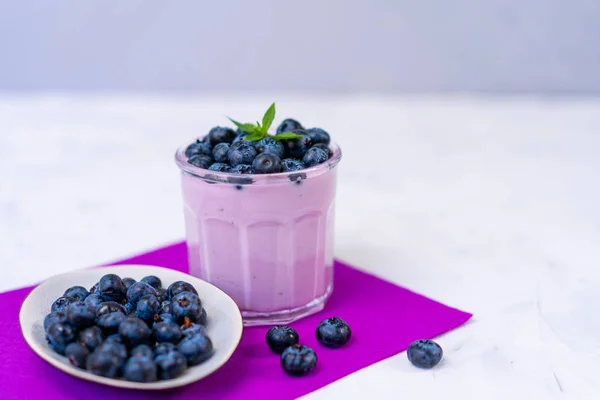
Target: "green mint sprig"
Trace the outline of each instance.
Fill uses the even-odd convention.
[[[271,126],[274,120],[276,111],[274,102],[265,113],[262,119],[262,124],[257,121],[256,124],[248,123],[241,123],[230,118],[227,118],[236,125],[239,129],[248,134],[244,139],[248,141],[256,141],[264,138],[269,137],[268,130]],[[273,136],[273,139],[278,140],[287,140],[304,137],[304,136],[293,132],[283,132]]]

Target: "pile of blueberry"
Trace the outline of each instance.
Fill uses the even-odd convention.
[[[268,134],[268,130],[275,116],[275,106],[273,103],[263,118],[263,124],[243,124],[232,120],[238,127],[237,131],[226,127],[213,127],[207,135],[188,146],[184,151],[189,163],[197,167],[214,171],[236,174],[267,174],[296,171],[315,166],[326,161],[331,157],[332,153],[329,147],[330,137],[327,132],[319,128],[310,128],[306,129],[297,121],[293,119],[285,119],[278,127],[274,136]]]
[[[299,340],[299,336],[296,330],[288,326],[278,325],[269,329],[266,335],[266,341],[271,350],[277,354],[281,354],[280,363],[285,372],[294,376],[302,376],[307,374],[313,370],[316,366],[317,358],[315,351],[311,348],[307,346],[298,344]],[[334,317],[323,320],[319,323],[316,329],[316,338],[322,345],[331,348],[337,348],[346,344],[351,339],[351,330],[347,323],[338,317]]]
[[[199,364],[210,358],[213,353],[212,343],[205,330],[207,315],[195,288],[187,282],[178,281],[163,289],[161,280],[155,276],[146,276],[138,282],[131,278],[122,279],[114,274],[107,274],[88,291],[84,287],[75,286],[68,289],[52,304],[50,313],[45,317],[44,327],[49,345],[56,352],[67,357],[71,364],[94,374],[111,378],[123,378],[130,381],[143,382],[172,379],[182,374],[187,367]]]

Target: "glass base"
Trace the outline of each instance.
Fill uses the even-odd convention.
[[[325,294],[315,299],[303,306],[288,310],[278,311],[270,313],[264,313],[252,311],[241,311],[244,326],[282,325],[287,324],[313,314],[322,310],[331,294],[333,289],[333,285],[331,285]]]

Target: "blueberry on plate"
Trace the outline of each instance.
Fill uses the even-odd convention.
[[[189,318],[184,318],[184,323],[180,328],[183,334],[183,336],[188,336],[196,333],[197,332],[204,334],[206,334],[205,326],[199,323],[192,323]],[[203,310],[203,311],[205,315],[204,308]]]
[[[311,167],[320,164],[324,162],[329,158],[328,153],[320,148],[314,146],[307,150],[307,151],[304,155],[302,161],[307,167]]]
[[[158,289],[162,288],[162,281],[157,277],[152,275],[142,278],[140,281],[148,284],[158,290]]]
[[[136,280],[132,278],[128,277],[124,278],[123,277],[123,282],[127,290],[129,287],[135,283],[136,283]]]
[[[104,347],[100,347],[87,357],[86,369],[93,374],[106,377],[113,378],[117,377],[119,375],[120,369],[124,361],[115,353]]]
[[[177,351],[184,356],[189,366],[197,365],[205,361],[211,357],[213,353],[213,346],[209,337],[203,333],[198,332],[185,336],[177,346]]]
[[[84,328],[93,325],[96,318],[96,314],[95,309],[92,305],[83,301],[72,302],[67,308],[66,311],[67,320],[70,325],[76,328]]]
[[[183,335],[181,330],[178,325],[171,321],[163,321],[155,324],[152,329],[153,334],[157,342],[161,343],[165,342],[178,343],[181,339]]]
[[[69,297],[73,298],[77,301],[83,301],[88,297],[89,293],[84,287],[80,286],[75,286],[66,290],[63,295],[65,297]]]
[[[189,158],[196,155],[207,155],[212,156],[212,147],[211,143],[198,141],[191,144],[187,147],[185,152],[185,156]]]
[[[350,340],[351,336],[351,330],[347,323],[338,317],[333,317],[322,321],[318,325],[316,331],[316,337],[319,342],[326,347],[335,348],[342,346]]]
[[[151,321],[156,314],[157,314],[160,307],[160,304],[156,296],[149,294],[151,295],[145,295],[138,301],[136,310],[138,318],[139,318],[145,321]]]
[[[297,121],[293,119],[289,118],[284,120],[283,120],[279,126],[278,127],[276,131],[277,134],[285,132],[289,132],[301,129],[303,129],[303,126]]]
[[[417,340],[411,343],[407,351],[407,355],[410,362],[416,367],[424,369],[429,369],[435,367],[443,358],[443,351],[440,345],[431,340]]]
[[[71,297],[67,297],[63,296],[54,301],[54,302],[51,307],[51,312],[65,311],[68,305],[76,301],[75,299]]]
[[[302,376],[307,374],[313,370],[316,367],[317,359],[316,353],[309,347],[302,345],[296,344],[285,349],[281,355],[281,360],[280,358],[281,365],[285,372],[294,376]]]
[[[287,154],[291,157],[302,158],[308,149],[312,145],[311,141],[309,137],[305,135],[306,132],[302,130],[297,130],[292,132],[304,136],[298,138],[283,140],[281,142],[286,150],[286,154]]]
[[[258,152],[257,151],[253,144],[247,141],[241,141],[237,142],[235,146],[231,146],[228,152],[228,157],[229,163],[233,168],[241,164],[251,165]]]
[[[280,325],[270,328],[267,332],[266,337],[266,341],[270,349],[277,354],[281,354],[286,348],[291,346],[297,344],[299,340],[299,336],[296,330],[288,326]]]
[[[144,282],[137,282],[131,286],[127,291],[127,301],[133,305],[137,305],[137,303],[142,297],[146,295],[150,295],[157,296],[157,293],[155,288]]]
[[[229,128],[223,127],[213,127],[209,132],[207,136],[209,141],[212,146],[215,146],[220,143],[231,143],[235,139],[236,135],[235,131]]]
[[[75,340],[76,336],[76,329],[67,323],[55,322],[48,327],[47,334],[47,339],[51,348],[59,354],[64,355],[65,350],[67,345]]]
[[[120,277],[114,274],[107,274],[100,279],[98,287],[98,294],[106,301],[113,301],[119,303],[126,298],[126,289],[124,284]]]
[[[157,380],[157,368],[152,358],[148,357],[132,357],[125,363],[123,375],[125,380],[136,382],[153,382]]]
[[[231,168],[228,164],[220,162],[218,162],[213,164],[208,168],[210,171],[223,172],[230,172]]]
[[[89,350],[85,346],[80,343],[73,342],[66,346],[65,355],[69,361],[72,365],[78,368],[85,369],[86,365],[86,361],[89,354]]]
[[[206,155],[194,155],[188,159],[188,163],[195,166],[203,169],[207,169],[214,163],[214,159],[210,156]]]
[[[200,299],[196,294],[189,292],[181,292],[172,298],[171,303],[171,310],[174,317],[175,317],[178,324],[183,324],[187,316],[191,322],[195,322],[200,319],[202,312],[202,305]]]
[[[262,174],[277,173],[281,172],[281,159],[277,155],[270,153],[262,153],[257,155],[252,164],[252,166],[257,174]]]
[[[55,322],[65,323],[67,322],[66,313],[63,311],[59,311],[57,312],[52,312],[48,314],[45,318],[43,323],[44,329],[47,333],[48,328],[51,325]]]
[[[176,321],[176,317],[169,313],[161,313],[156,315],[155,315],[153,319],[154,320],[153,325],[153,326],[158,323],[166,321],[175,323]]]
[[[287,158],[282,160],[282,172],[289,172],[301,170],[306,168],[306,167],[302,161],[297,159],[291,158]]]
[[[327,145],[330,143],[330,136],[327,132],[320,128],[310,128],[306,130],[306,135],[310,138],[312,143],[314,144],[321,143]]]
[[[84,302],[89,304],[93,306],[96,310],[104,301],[100,295],[96,293],[93,294],[91,294],[85,298]]]
[[[150,329],[144,321],[135,317],[127,317],[124,321],[120,323],[118,330],[119,335],[122,337],[123,342],[128,348],[132,348],[140,344],[147,344],[149,341],[151,333]]]
[[[113,301],[108,301],[100,304],[96,309],[96,318],[98,318],[102,316],[103,315],[116,312],[122,313],[124,314],[125,312],[122,306],[119,304]]]
[[[79,334],[78,341],[83,345],[90,351],[93,351],[103,342],[104,338],[102,331],[98,326],[93,326],[83,330]]]
[[[176,281],[169,286],[167,290],[168,298],[169,300],[173,297],[182,292],[190,292],[195,294],[198,295],[198,293],[194,287],[190,284],[186,282],[182,281]]]
[[[187,363],[185,357],[177,351],[170,351],[165,354],[161,354],[155,357],[155,361],[157,369],[157,374],[159,379],[162,380],[172,379],[177,377],[183,373],[187,366]]]
[[[255,147],[259,153],[270,153],[275,155],[279,157],[280,159],[284,157],[285,153],[285,149],[283,144],[271,137],[268,137],[261,139],[255,143]]]
[[[155,356],[151,347],[145,344],[141,344],[132,349],[131,353],[131,357],[145,357],[152,358]]]
[[[231,146],[227,143],[219,143],[213,148],[212,153],[213,157],[217,163],[226,163],[228,160],[228,152]]]
[[[161,342],[163,343],[158,343],[154,349],[154,353],[155,357],[161,355],[166,354],[173,351],[176,351],[176,345],[172,343],[168,342]]]
[[[102,331],[104,335],[110,335],[114,334],[118,332],[119,325],[127,318],[123,313],[118,312],[115,312],[102,315],[97,319],[96,324]]]

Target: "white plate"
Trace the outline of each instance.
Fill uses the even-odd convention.
[[[152,390],[178,387],[200,380],[220,368],[231,356],[238,345],[241,338],[243,327],[241,314],[235,302],[222,291],[209,283],[180,272],[164,268],[142,265],[123,265],[81,270],[52,277],[35,288],[23,302],[19,316],[22,333],[29,346],[42,358],[54,366],[72,375],[86,380],[117,387]],[[114,272],[122,278],[129,277],[139,280],[145,276],[154,275],[160,278],[165,288],[172,283],[179,280],[188,282],[194,286],[198,292],[208,316],[207,330],[216,351],[211,358],[202,364],[188,368],[182,375],[174,379],[149,383],[140,383],[98,376],[72,366],[65,357],[54,352],[47,343],[43,326],[43,320],[50,311],[52,302],[63,294],[67,288],[74,286],[92,287],[103,275]]]

